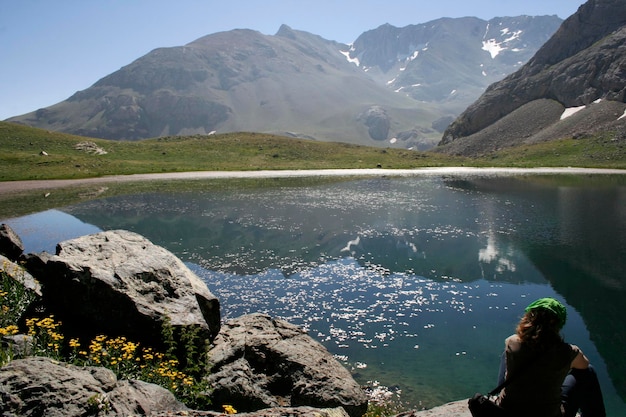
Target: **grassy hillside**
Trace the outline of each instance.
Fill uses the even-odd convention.
[[[230,170],[369,168],[381,167],[391,169],[444,166],[509,166],[522,167],[545,166],[574,166],[581,167],[626,168],[626,141],[608,133],[598,137],[581,139],[570,139],[506,149],[473,159],[426,152],[358,146],[349,144],[311,141],[254,133],[237,133],[209,136],[170,137],[137,141],[113,141],[80,137],[0,121],[0,181],[43,179],[68,179],[96,177],[119,174]],[[94,153],[96,149],[104,150],[104,154]]]
[[[8,123],[0,122],[0,181],[43,179],[64,179],[97,177],[105,175],[194,171],[237,170],[354,168],[407,168],[429,166],[457,165],[464,163],[464,159],[440,155],[396,149],[385,149],[338,143],[322,142],[251,133],[234,133],[210,136],[170,137],[137,141],[113,141],[80,137]],[[87,150],[80,150],[78,145],[89,142],[104,150],[106,154],[96,154]]]
[[[311,141],[254,133],[237,133],[211,136],[175,137],[128,142],[94,139],[43,130],[0,121],[0,181],[94,178],[107,175],[195,171],[294,169],[377,168],[399,169],[442,166],[511,167],[566,166],[616,168],[626,169],[625,141],[612,134],[591,138],[556,141],[530,146],[511,148],[473,159],[457,157],[438,153],[368,147],[337,143]],[[140,191],[167,190],[221,189],[228,188],[308,185],[325,181],[340,181],[340,178],[250,179],[236,180],[140,182],[74,186],[49,192],[23,190],[0,195],[0,219],[67,205],[93,198]],[[105,155],[92,152],[98,149],[105,150]]]

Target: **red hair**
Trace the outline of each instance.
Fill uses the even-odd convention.
[[[549,310],[543,309],[533,309],[525,314],[517,325],[516,332],[522,343],[535,350],[545,350],[563,341],[559,331],[561,327],[557,316]]]

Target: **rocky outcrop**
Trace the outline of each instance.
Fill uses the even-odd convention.
[[[371,138],[378,141],[383,141],[387,139],[390,130],[391,122],[384,108],[377,106],[373,106],[359,116],[359,120],[363,122],[368,129],[368,133]]]
[[[185,416],[224,416],[224,412],[192,410],[176,400],[169,391],[157,385],[135,380],[118,380],[112,371],[101,367],[79,367],[40,357],[32,357],[13,361],[0,369],[0,410],[5,417],[33,417],[38,416],[57,417],[90,415],[107,416],[145,416],[162,417]],[[246,413],[238,413],[239,416],[260,417],[350,417],[342,407],[330,408],[316,408],[308,406],[267,408]]]
[[[24,250],[24,246],[22,241],[20,237],[6,224],[0,224],[0,255],[3,255],[11,259],[17,259],[22,254]]]
[[[563,105],[554,100],[540,99],[526,104],[478,132],[469,136],[438,147],[436,151],[457,155],[483,157],[489,157],[490,153],[509,147],[532,144],[565,138],[583,139],[608,132],[612,132],[608,140],[626,142],[626,119],[622,118],[626,110],[626,103],[605,100],[579,108],[565,109]],[[569,111],[576,111],[571,115],[564,117]]]
[[[530,61],[519,70],[497,83],[491,85],[484,94],[461,115],[444,133],[440,145],[445,145],[479,132],[525,105],[534,101],[543,99],[554,100],[566,108],[588,105],[600,99],[626,102],[626,73],[623,69],[626,65],[626,3],[620,0],[589,0],[576,13],[566,20],[550,40],[540,49]]]
[[[47,314],[52,314],[63,323],[65,332],[74,337],[83,337],[89,339],[99,334],[114,336],[123,335],[129,339],[153,346],[155,341],[160,341],[164,320],[168,318],[173,328],[179,330],[187,326],[197,328],[201,340],[213,340],[220,328],[220,312],[219,301],[208,289],[205,283],[180,260],[170,252],[139,235],[128,231],[117,230],[103,232],[59,243],[55,255],[41,254],[29,256],[27,265],[42,285],[43,301]]]
[[[416,411],[417,410],[401,413],[395,417],[470,417],[472,416],[468,408],[468,399],[463,399],[465,400],[456,401],[426,410]]]
[[[24,359],[14,360],[0,369],[0,408],[3,416],[36,416],[57,417],[91,415],[112,416],[149,415],[166,410],[177,411],[187,409],[184,405],[177,401],[169,391],[157,385],[135,380],[118,380],[112,371],[99,367],[81,367],[60,363],[48,358],[32,357]]]
[[[252,412],[237,413],[237,417],[349,417],[343,408],[339,407],[330,409],[323,409],[303,406],[305,407],[280,407],[264,409]],[[204,411],[191,410],[172,413],[158,413],[152,417],[174,417],[178,416],[191,417],[212,416],[217,417],[223,417],[226,415],[222,412],[212,411]]]
[[[221,332],[215,340],[210,359],[213,365],[209,379],[213,387],[212,399],[215,404],[237,404],[241,412],[264,408],[283,406],[343,407],[351,417],[361,416],[367,410],[368,398],[346,369],[330,355],[328,351],[299,328],[284,321],[273,319],[266,315],[252,314],[232,320],[224,324]]]
[[[331,409],[322,409],[307,407],[299,407],[295,408],[285,407],[266,409],[250,413],[237,413],[237,417],[283,417],[287,416],[292,417],[348,417],[342,407]],[[426,410],[414,410],[401,413],[395,417],[472,417],[467,405],[468,400],[466,399],[449,403]],[[169,417],[182,416],[189,417],[212,416],[223,416],[223,413],[211,412],[200,412],[191,410],[174,413],[169,413],[159,414],[154,417]]]
[[[41,287],[39,283],[29,272],[16,262],[23,254],[24,247],[21,239],[8,224],[0,224],[0,268],[6,275],[22,285],[26,290],[31,292],[38,296],[41,296]]]
[[[193,326],[201,328],[203,336],[215,343],[210,352],[211,372],[207,377],[213,386],[212,401],[216,408],[228,403],[251,416],[296,416],[359,417],[367,410],[368,398],[349,373],[326,349],[294,325],[258,313],[227,322],[213,341],[220,328],[219,304],[202,281],[171,253],[132,232],[118,230],[99,233],[59,243],[55,255],[43,253],[23,256],[26,266],[41,283],[41,297],[30,311],[56,315],[55,319],[62,322],[66,338],[78,336],[89,337],[97,334],[118,335],[158,348],[162,339],[161,326],[166,316],[174,327]],[[0,369],[0,410],[4,416],[23,416],[108,415],[152,415],[159,416],[182,415],[224,415],[220,412],[188,410],[167,391],[158,386],[135,380],[117,380],[112,372],[104,368],[73,366],[45,358],[28,357],[11,361]],[[2,338],[2,344],[18,358],[32,354],[32,338],[24,335],[13,335]],[[15,266],[20,274],[27,272],[7,257],[2,270],[8,274]],[[17,236],[6,226],[7,236]]]
[[[41,287],[38,281],[26,270],[21,266],[10,259],[0,254],[0,269],[9,277],[18,282],[28,291],[32,292],[38,296],[42,296]]]

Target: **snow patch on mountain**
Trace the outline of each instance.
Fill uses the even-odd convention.
[[[582,106],[566,108],[560,118],[560,120],[566,119],[566,118],[571,116],[579,111],[580,111],[586,108],[586,106],[584,105]]]
[[[360,61],[358,58],[358,57],[353,58],[350,56],[350,52],[354,51],[354,47],[352,45],[349,51],[338,51],[343,55],[344,55],[347,61],[354,64],[358,67],[360,67]]]
[[[482,49],[490,53],[492,59],[496,59],[495,58],[501,51],[507,49],[503,47],[502,48],[501,43],[496,42],[496,39],[490,39],[486,41],[483,41],[483,45]]]
[[[486,51],[490,53],[492,59],[494,59],[503,51],[509,49],[508,44],[516,40],[520,39],[520,35],[524,32],[521,30],[512,31],[508,28],[504,28],[500,30],[500,37],[505,39],[499,40],[495,38],[486,39],[488,32],[489,34],[490,27],[488,23],[485,32],[485,38],[482,43],[483,45],[482,50]],[[510,50],[513,52],[519,52],[522,50],[519,48],[511,48]]]

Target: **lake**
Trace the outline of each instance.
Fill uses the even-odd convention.
[[[505,338],[512,333],[527,304],[537,298],[549,296],[561,300],[568,308],[568,321],[562,332],[567,341],[579,345],[597,369],[610,416],[626,416],[626,361],[623,357],[626,331],[626,175],[427,175],[401,178],[383,177],[351,179],[309,186],[298,186],[271,178],[263,188],[215,191],[151,193],[106,198],[4,221],[22,237],[27,252],[52,251],[58,241],[101,230],[122,229],[135,231],[173,252],[190,266],[220,299],[224,320],[251,312],[264,312],[302,326],[352,371],[359,384],[386,387],[410,407],[430,407],[493,389]]]

